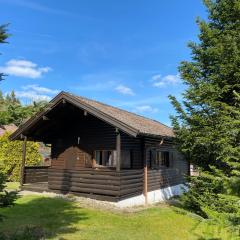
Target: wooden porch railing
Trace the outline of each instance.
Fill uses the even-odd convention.
[[[143,169],[122,170],[118,172],[114,169],[98,169],[86,168],[75,170],[63,170],[50,167],[25,167],[24,178],[24,183],[48,182],[48,190],[64,193],[72,193],[76,195],[84,196],[107,201],[118,201],[133,196],[139,195],[143,193],[144,182]],[[177,185],[184,182],[184,178],[181,172],[176,169],[170,168],[166,168],[164,169],[155,170],[149,169],[148,171],[147,184],[148,192],[170,186]]]
[[[49,166],[29,166],[24,168],[24,174],[23,183],[31,183],[44,182],[48,182],[48,172]]]
[[[118,200],[124,198],[128,196],[137,194],[142,193],[143,189],[143,173],[142,169],[136,170],[122,170],[118,172],[114,170],[100,169],[84,168],[80,170],[62,170],[50,168],[49,171],[49,176],[48,183],[49,189],[62,191],[63,192],[70,192],[78,195],[92,197],[97,199],[106,200]]]

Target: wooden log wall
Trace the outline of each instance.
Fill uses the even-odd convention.
[[[77,195],[85,196],[97,199],[104,200],[117,201],[126,198],[130,196],[141,194],[143,190],[143,174],[142,170],[125,170],[118,172],[114,171],[116,170],[102,169],[97,170],[90,168],[84,168],[80,170],[62,170],[51,168],[49,171],[49,189],[59,191],[63,193],[73,193]]]
[[[183,176],[182,172],[177,169],[171,168],[164,168],[166,169],[150,170],[148,172],[148,192],[163,188],[180,184],[185,182],[184,176]]]
[[[116,150],[116,128],[113,126],[89,114],[84,115],[84,111],[66,104],[64,110],[66,114],[59,118],[59,124],[50,130],[55,132],[51,133],[52,153],[51,155],[52,159],[52,168],[67,169],[77,170],[85,167],[87,168],[91,166],[96,150]],[[127,150],[131,152],[131,163],[126,166],[122,163],[121,168],[128,168],[141,169],[142,167],[140,138],[132,137],[120,131],[121,137],[121,151]],[[76,159],[74,166],[68,166],[69,159]]]
[[[48,171],[49,167],[47,166],[32,166],[30,167],[25,167],[24,172],[24,179],[23,183],[31,183],[44,182],[48,182]]]
[[[48,167],[25,167],[24,183],[31,183],[44,182],[48,181],[48,186],[49,190],[62,193],[71,193],[73,194],[96,199],[108,201],[117,201],[142,194],[143,192],[143,169],[122,170],[116,173],[115,169],[101,169],[83,168],[80,170],[64,170]],[[148,192],[151,191],[171,186],[177,185],[184,182],[184,178],[180,170],[171,168],[164,168],[166,169],[152,170],[148,170]]]

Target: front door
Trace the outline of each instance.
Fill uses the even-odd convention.
[[[76,165],[77,159],[77,153],[74,146],[70,146],[72,147],[67,148],[64,153],[65,163],[65,168],[68,169],[74,169]]]
[[[65,163],[66,169],[75,169],[87,167],[91,167],[91,155],[81,149],[77,146],[72,146],[65,150]]]

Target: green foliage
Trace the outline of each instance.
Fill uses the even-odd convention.
[[[0,137],[0,171],[6,175],[8,176],[8,180],[11,181],[19,181],[20,179],[20,169],[22,158],[22,141],[9,141],[8,137],[9,137],[10,133],[5,133],[4,135]],[[38,151],[39,147],[39,144],[34,142],[27,142],[26,155],[26,165],[32,166],[37,165],[39,165],[42,159],[42,158]]]
[[[23,229],[24,230],[19,230],[14,233],[10,233],[8,234],[4,233],[0,233],[0,239],[5,240],[41,240],[45,239],[44,235],[45,235],[43,230],[41,227],[35,226],[28,226]]]
[[[42,110],[46,106],[47,102],[43,101],[35,102],[29,105],[22,105],[19,100],[16,96],[14,91],[13,90],[10,94],[6,94],[5,98],[0,90],[0,125],[2,124],[3,125],[13,123],[18,126],[22,123],[27,119],[34,115],[36,113]]]
[[[8,25],[9,24],[4,24],[6,25],[0,25],[0,43],[6,43],[6,39],[8,38],[9,34],[7,34],[7,29],[6,29]]]
[[[8,32],[7,34],[7,29],[6,29],[8,25],[0,25],[0,43],[6,43],[6,40],[9,36]],[[0,81],[3,80],[4,74],[2,73],[0,73]]]
[[[236,223],[240,226],[239,221],[240,215],[238,202],[240,194],[239,186],[240,168],[240,51],[240,0],[206,0],[205,5],[207,6],[209,15],[207,22],[199,19],[197,21],[200,31],[199,38],[199,43],[190,42],[189,46],[192,52],[192,61],[186,61],[182,62],[179,69],[182,78],[187,87],[186,91],[183,94],[183,105],[178,102],[175,97],[170,96],[171,101],[176,110],[177,114],[171,117],[176,137],[176,142],[180,150],[190,162],[199,167],[200,176],[191,178],[189,186],[191,190],[183,196],[182,200],[185,206],[203,216],[208,217],[222,219],[215,214],[219,211],[228,223]]]
[[[10,192],[5,190],[6,188],[6,176],[0,172],[0,208],[7,207],[14,204],[14,202],[17,198],[17,193],[14,191],[10,191]],[[1,214],[0,217],[0,221],[2,221],[4,217]]]
[[[6,176],[4,174],[0,173],[0,208],[2,207],[6,207],[12,205],[16,198],[16,192],[13,191],[9,192],[5,190],[6,186]]]

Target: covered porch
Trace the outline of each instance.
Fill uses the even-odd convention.
[[[166,188],[177,185],[184,182],[181,172],[174,168],[164,169],[148,169],[146,177],[143,169],[133,170],[122,170],[118,172],[116,170],[104,169],[98,169],[86,168],[75,170],[61,170],[48,167],[25,167],[24,172],[22,190],[25,190],[37,192],[47,192],[64,193],[62,194],[70,193],[75,195],[107,201],[116,202],[129,198],[140,195],[144,193]],[[147,204],[147,195],[145,195],[146,199]]]
[[[81,196],[107,201],[117,201],[143,193],[143,172],[141,169],[137,170],[122,170],[118,172],[112,169],[100,169],[84,168],[76,170],[63,169],[59,169],[48,167],[25,167],[24,174],[24,178],[22,188],[23,190],[27,190],[39,192],[53,192],[67,194],[65,193],[70,193]]]

